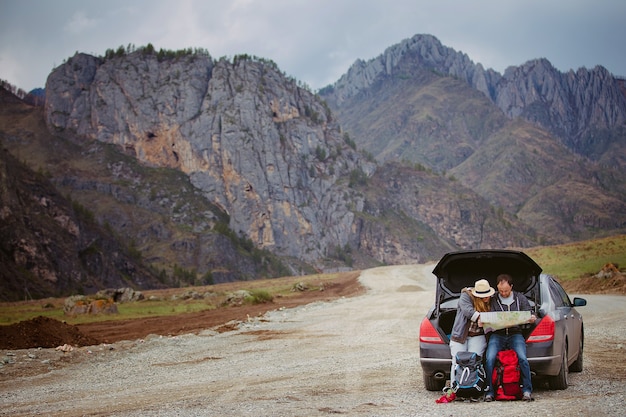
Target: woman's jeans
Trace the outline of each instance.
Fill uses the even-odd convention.
[[[487,344],[486,339],[484,335],[475,336],[467,337],[466,342],[462,343],[456,342],[451,340],[449,344],[452,357],[452,362],[450,376],[450,381],[451,387],[455,380],[456,354],[461,351],[475,352],[482,357],[485,350]]]
[[[492,381],[492,376],[498,352],[503,350],[512,349],[517,353],[520,369],[523,388],[522,392],[532,393],[532,386],[530,368],[526,354],[526,343],[523,335],[519,333],[506,335],[507,334],[491,333],[486,352],[486,370],[489,383],[489,388],[486,394],[494,396],[494,389]]]

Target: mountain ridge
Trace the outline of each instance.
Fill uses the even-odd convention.
[[[359,61],[334,85],[319,93],[327,100],[345,130],[356,138],[357,145],[372,153],[377,160],[401,159],[424,165],[436,171],[450,173],[497,207],[501,207],[541,230],[549,230],[552,237],[559,241],[589,237],[601,230],[624,230],[624,196],[626,179],[623,172],[625,149],[624,94],[620,82],[600,66],[589,72],[582,69],[562,75],[545,59],[530,61],[520,67],[508,67],[504,76],[473,64],[466,55],[441,45],[434,36],[417,35],[387,49],[382,55],[367,62]],[[570,198],[582,184],[587,191],[577,199]],[[581,90],[574,99],[572,91],[576,89]],[[580,213],[564,217],[563,212]],[[561,201],[563,207],[549,200]]]
[[[334,109],[340,107],[342,102],[369,88],[381,77],[394,75],[403,61],[412,57],[416,67],[420,67],[462,80],[487,97],[510,118],[521,117],[544,128],[562,140],[564,144],[578,153],[599,160],[607,157],[606,149],[611,141],[606,132],[618,128],[622,130],[626,122],[626,96],[622,81],[600,65],[591,70],[583,68],[561,73],[545,58],[530,60],[520,66],[509,66],[502,75],[491,69],[485,70],[480,63],[476,64],[465,54],[443,45],[433,35],[417,35],[389,47],[380,55],[368,61],[357,60],[337,82],[321,90],[321,94]],[[624,162],[624,150],[619,151],[620,162]],[[596,148],[597,155],[589,150]]]

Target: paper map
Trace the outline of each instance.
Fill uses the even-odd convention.
[[[480,313],[480,319],[482,322],[484,331],[487,332],[508,328],[521,324],[528,323],[531,317],[531,311],[513,311],[507,312],[486,312]]]

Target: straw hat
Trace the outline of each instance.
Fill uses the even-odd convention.
[[[483,298],[492,296],[495,292],[495,289],[490,286],[489,282],[485,279],[481,279],[477,281],[476,280],[475,285],[472,289],[472,294],[476,297]]]

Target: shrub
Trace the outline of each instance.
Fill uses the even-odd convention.
[[[246,302],[250,304],[261,304],[273,301],[273,297],[268,291],[264,290],[252,290],[249,297],[246,297]]]
[[[353,188],[357,186],[363,186],[367,184],[367,176],[363,170],[359,168],[355,168],[357,169],[352,170],[350,174],[349,185],[350,188]]]

